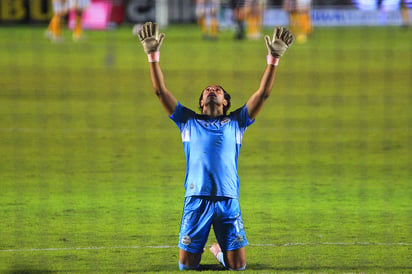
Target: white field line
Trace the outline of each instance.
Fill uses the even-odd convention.
[[[161,246],[127,246],[105,247],[78,247],[56,248],[40,248],[20,249],[16,249],[0,250],[0,252],[29,252],[52,251],[79,250],[100,250],[123,249],[161,249],[178,248],[177,245],[170,246],[168,245]],[[349,246],[403,246],[412,246],[412,243],[384,243],[366,242],[338,243],[324,242],[322,243],[296,243],[274,244],[249,244],[249,246],[260,247],[277,247],[300,246],[309,246],[326,245]]]

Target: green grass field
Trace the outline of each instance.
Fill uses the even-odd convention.
[[[103,273],[178,272],[178,237],[184,192],[185,161],[179,131],[165,113],[152,90],[146,56],[137,40],[131,36],[131,26],[108,32],[89,32],[87,42],[72,43],[69,31],[64,32],[66,43],[54,44],[44,39],[42,27],[1,27],[0,36],[0,273],[92,272]],[[274,89],[260,115],[244,136],[238,169],[241,181],[240,198],[246,231],[250,245],[247,249],[247,273],[336,272],[412,272],[412,31],[395,27],[379,28],[317,28],[306,44],[295,44],[281,60]],[[231,32],[223,31],[218,41],[203,41],[196,26],[177,25],[168,27],[162,49],[161,62],[168,86],[183,104],[195,110],[201,90],[210,83],[220,83],[232,96],[232,109],[242,106],[257,87],[265,67],[266,48],[263,41],[233,41]],[[211,253],[205,251],[201,268],[211,271],[221,270]],[[208,245],[215,240],[212,231]]]

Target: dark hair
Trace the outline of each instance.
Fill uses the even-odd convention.
[[[225,106],[223,106],[223,114],[226,115],[231,105],[231,98],[230,94],[225,91],[222,86],[218,85],[215,85],[218,87],[223,90],[224,94],[224,98],[227,102],[227,105]],[[206,87],[202,92],[199,99],[199,107],[201,111],[203,110],[201,104],[201,102],[203,98],[203,94],[204,90],[208,87]]]

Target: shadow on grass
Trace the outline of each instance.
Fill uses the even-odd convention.
[[[162,272],[179,271],[178,265],[154,265],[149,269],[135,269],[127,271],[128,272],[132,272],[136,273],[143,272]],[[200,264],[198,271],[223,271],[227,270],[224,267],[217,264]]]
[[[286,273],[305,272],[318,273],[320,272],[325,273],[348,272],[388,272],[411,273],[412,268],[407,266],[388,266],[382,267],[360,266],[292,266],[278,266],[271,264],[265,264],[251,263],[247,264],[246,271],[262,273],[268,272],[271,273]],[[125,273],[142,273],[146,272],[157,273],[180,272],[177,265],[163,264],[165,265],[154,265],[149,269],[130,269],[123,272]],[[228,271],[223,266],[216,264],[201,264],[198,271],[190,271],[190,273],[206,271],[216,272],[221,271]],[[37,272],[11,272],[20,274],[27,273],[50,273],[46,271],[44,272],[39,271]]]
[[[225,271],[226,269],[222,266],[218,264],[200,264],[199,271]]]

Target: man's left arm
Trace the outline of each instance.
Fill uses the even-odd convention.
[[[273,86],[280,57],[282,57],[285,52],[292,44],[294,40],[294,36],[290,31],[285,28],[281,27],[276,27],[272,39],[266,35],[265,38],[266,45],[268,49],[267,61],[267,65],[264,73],[261,80],[260,85],[258,89],[249,99],[246,104],[249,116],[251,120],[255,119],[262,107],[264,103],[269,96]]]

